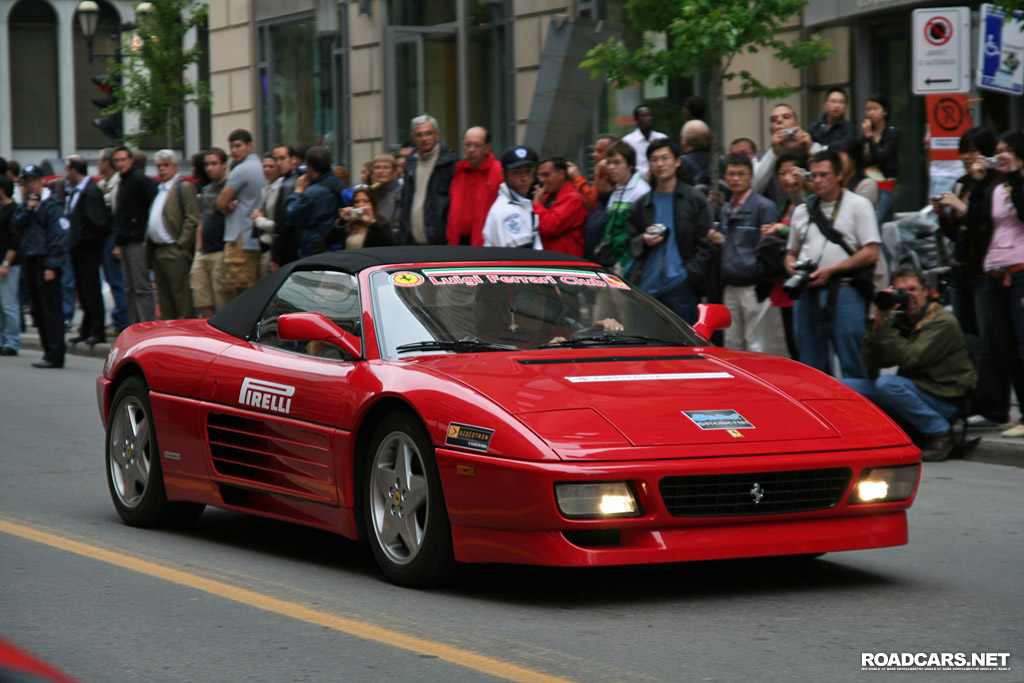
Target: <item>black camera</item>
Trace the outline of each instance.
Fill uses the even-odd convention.
[[[809,286],[810,276],[818,267],[817,262],[809,259],[804,259],[794,263],[795,274],[789,278],[783,283],[782,287],[787,296],[794,300],[799,299]]]
[[[877,292],[874,298],[874,302],[878,309],[882,311],[887,311],[899,306],[902,310],[906,310],[910,301],[910,296],[906,291],[899,289],[893,289],[891,290],[882,290]]]

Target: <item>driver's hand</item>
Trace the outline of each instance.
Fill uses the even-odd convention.
[[[606,318],[596,322],[595,324],[601,327],[606,331],[612,332],[624,330],[624,326],[619,322],[613,318]]]

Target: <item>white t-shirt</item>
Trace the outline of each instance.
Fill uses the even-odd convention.
[[[634,148],[636,155],[636,162],[635,171],[640,172],[641,176],[645,177],[649,169],[649,163],[647,157],[647,152],[650,142],[660,138],[668,138],[666,134],[656,131],[650,131],[649,138],[645,138],[639,128],[623,137],[622,140]]]
[[[821,267],[835,265],[849,258],[849,254],[840,246],[828,240],[820,229],[809,220],[808,204],[804,203],[793,210],[787,245],[788,250],[798,252],[797,260],[811,259]],[[855,253],[868,244],[881,242],[875,211],[869,200],[843,189],[839,198],[840,204],[838,212],[833,220],[833,228],[842,234],[844,241]],[[837,202],[821,202],[821,210],[826,218],[832,218]]]

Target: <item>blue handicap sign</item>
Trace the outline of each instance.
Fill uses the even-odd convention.
[[[1024,91],[1024,85],[1017,74],[1022,58],[1016,49],[1009,49],[1010,46],[1004,45],[1003,35],[1006,16],[1003,9],[986,4],[983,9],[983,21],[981,25],[981,40],[979,66],[979,87],[1019,95]],[[1015,11],[1012,18],[1019,19],[1021,14]]]

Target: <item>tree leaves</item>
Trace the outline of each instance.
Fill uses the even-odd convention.
[[[777,58],[799,69],[830,56],[832,48],[818,33],[805,40],[781,41],[774,33],[804,7],[804,0],[628,0],[627,10],[631,26],[639,31],[664,31],[668,38],[668,48],[663,51],[647,44],[630,54],[621,40],[612,39],[592,49],[581,66],[591,70],[592,75],[604,75],[616,87],[623,87],[655,77],[688,76],[707,69],[709,60],[717,58],[726,65],[724,79],[742,78],[742,91],[768,97],[777,97],[793,92],[790,86],[768,86],[745,71],[733,73],[728,70],[732,57],[741,53],[756,53],[763,49],[773,51]]]
[[[162,136],[169,148],[184,139],[183,105],[192,101],[202,106],[208,106],[212,98],[208,83],[199,81],[191,82],[187,75],[188,67],[199,62],[202,52],[198,44],[186,50],[184,46],[185,35],[193,28],[206,25],[207,5],[199,0],[151,0],[152,10],[139,18],[136,32],[125,36],[125,43],[121,47],[123,58],[120,64],[110,61],[112,73],[121,77],[121,83],[113,92],[118,101],[110,110],[136,112],[139,118],[139,130],[125,137],[132,144],[136,144],[146,135]]]

